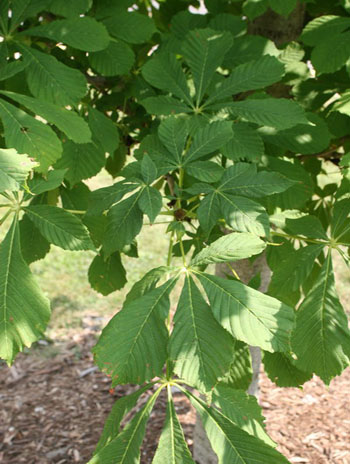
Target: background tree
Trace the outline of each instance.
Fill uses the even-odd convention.
[[[0,117],[1,121],[0,184],[4,213],[1,223],[13,218],[0,248],[0,354],[10,365],[19,351],[41,337],[49,318],[49,305],[30,272],[30,262],[44,258],[52,244],[68,250],[96,250],[88,275],[92,287],[104,295],[122,288],[126,282],[123,254],[137,256],[136,238],[144,224],[168,223],[169,248],[166,266],[151,270],[131,288],[122,308],[103,331],[94,350],[97,365],[111,377],[112,385],[132,383],[141,385],[139,390],[115,403],[90,464],[139,462],[139,450],[149,415],[162,389],[168,393],[167,417],[153,463],[193,462],[172,402],[172,386],[181,390],[197,411],[219,463],[287,463],[266,434],[257,400],[244,393],[251,381],[250,345],[262,348],[265,371],[278,386],[300,386],[315,373],[327,384],[350,364],[350,336],[346,316],[336,293],[332,268],[333,249],[348,263],[346,248],[350,245],[349,155],[349,6],[347,0],[337,2],[284,0],[206,1],[207,15],[197,15],[187,10],[197,2],[168,0],[155,4],[145,1],[80,0],[70,4],[62,0],[4,0],[0,6]],[[246,284],[230,263],[243,259],[257,260],[265,251],[272,278],[266,294],[261,293],[259,274]],[[116,180],[114,185],[91,192],[84,181],[105,168]],[[124,428],[119,427],[124,417],[147,389],[153,391],[148,401]],[[176,285],[182,288],[176,311],[170,311],[170,295]],[[210,265],[226,262],[226,278],[215,275]],[[172,257],[182,258],[181,266]]]

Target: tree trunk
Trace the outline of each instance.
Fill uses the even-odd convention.
[[[243,283],[247,284],[256,275],[260,273],[261,282],[259,289],[262,292],[266,292],[270,281],[271,272],[266,262],[265,254],[263,254],[252,263],[247,259],[241,260],[231,264]],[[197,463],[202,464],[217,464],[217,459],[216,455],[212,450],[208,439],[201,423],[200,418],[197,416],[194,433],[193,456]],[[257,397],[259,394],[259,374],[261,362],[261,353],[260,348],[251,346],[250,350],[252,362],[253,376],[252,381],[248,389],[248,393]],[[216,267],[216,276],[225,277],[230,270],[226,264],[218,264]]]

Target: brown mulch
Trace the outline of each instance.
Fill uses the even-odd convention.
[[[29,355],[19,355],[14,367],[10,368],[0,364],[0,463],[5,464],[47,464],[84,463],[88,462],[102,429],[105,419],[115,400],[136,388],[131,386],[118,387],[110,392],[109,379],[95,369],[90,351],[94,342],[92,334],[60,346],[58,355],[48,358],[43,357],[46,349],[37,349]],[[293,388],[279,389],[263,375],[261,383],[261,401],[267,421],[267,428],[272,438],[279,443],[279,449],[292,463],[331,464],[350,464],[350,370],[346,370],[342,376],[334,380],[329,389],[316,378],[307,383],[303,390]],[[164,418],[165,400],[162,396],[152,413],[141,455],[141,463],[146,464],[151,462]],[[190,448],[192,444],[195,415],[182,395],[175,394],[175,405],[184,429]]]

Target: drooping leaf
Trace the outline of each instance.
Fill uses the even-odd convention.
[[[94,250],[95,248],[86,229],[82,223],[74,214],[70,213],[59,207],[47,205],[29,205],[24,208],[25,212],[42,234],[49,242],[66,250],[78,251],[79,250]]]
[[[312,378],[312,373],[309,373],[302,371],[295,366],[295,362],[291,356],[287,353],[274,353],[264,352],[263,359],[264,369],[270,380],[280,387],[299,387]]]
[[[125,427],[122,432],[113,439],[104,447],[99,450],[91,459],[88,464],[122,464],[135,463],[139,462],[140,456],[140,448],[144,435],[147,422],[153,408],[155,402],[161,390],[157,390],[151,397],[146,404]]]
[[[174,329],[169,340],[169,356],[174,362],[176,375],[203,391],[209,391],[216,383],[218,378],[224,375],[228,370],[232,360],[234,341],[230,335],[219,325],[190,275],[187,275],[174,318]]]
[[[184,164],[187,164],[217,150],[229,140],[233,137],[232,127],[232,123],[225,121],[221,121],[206,125],[197,131],[196,132],[192,144],[184,159]]]
[[[1,316],[0,321],[0,357],[11,365],[16,355],[20,351],[26,346],[28,347],[40,337],[43,333],[50,316],[50,309],[49,302],[46,297],[42,294],[27,265],[22,256],[20,249],[20,240],[18,222],[16,217],[1,244],[0,251],[0,312]]]
[[[185,75],[182,70],[180,63],[173,54],[164,53],[160,53],[146,62],[142,69],[142,74],[146,81],[155,87],[169,92],[183,100],[189,105],[192,106],[192,101],[187,84]]]
[[[335,375],[339,375],[349,365],[350,353],[350,333],[347,318],[335,290],[335,283],[330,252],[322,267],[319,277],[297,311],[296,325],[292,338],[292,348],[297,356],[296,367],[307,372],[315,372],[327,385]]]
[[[162,207],[162,196],[160,192],[155,188],[151,186],[146,186],[142,191],[138,203],[139,207],[143,213],[147,215],[151,223],[153,223],[160,212]]]
[[[105,49],[109,43],[109,35],[104,25],[93,18],[88,16],[55,20],[45,24],[29,29],[24,30],[26,35],[38,37],[44,37],[55,41],[56,42],[60,42],[80,50],[94,52]]]
[[[116,252],[105,259],[102,254],[96,255],[89,268],[88,275],[90,284],[93,289],[105,296],[124,287],[127,281],[125,268],[123,266],[121,260],[120,253]]]
[[[25,70],[27,78],[27,83],[32,94],[39,99],[62,106],[70,105],[75,107],[85,94],[87,89],[85,76],[79,70],[69,67],[57,60],[54,56],[41,52],[34,48],[21,45],[20,49],[24,56],[24,60],[30,62]]]
[[[91,139],[91,132],[86,122],[73,111],[66,110],[59,107],[48,102],[43,102],[37,99],[24,95],[18,94],[13,92],[1,91],[0,93],[5,95],[24,106],[34,113],[39,115],[50,123],[54,124],[74,142],[79,143],[88,143]]]
[[[231,233],[220,238],[212,243],[206,248],[202,250],[192,259],[191,264],[200,266],[206,264],[224,262],[229,262],[247,258],[260,253],[265,249],[266,243],[256,236],[249,233]]]
[[[30,160],[28,156],[23,154],[19,154],[13,149],[0,149],[0,193],[6,190],[13,191],[18,191],[25,182],[30,172],[37,164]]]
[[[48,167],[56,161],[61,156],[62,150],[62,146],[60,141],[54,132],[49,126],[44,124],[21,110],[17,107],[0,98],[0,117],[4,127],[5,137],[7,146],[14,147],[20,153],[25,153],[37,160],[40,165],[36,168],[39,172],[43,172],[47,171]]]
[[[251,358],[249,346],[244,343],[236,340],[232,361],[230,368],[228,372],[224,377],[219,380],[221,384],[227,385],[231,388],[236,389],[247,390],[252,381],[253,373],[251,362]]]
[[[121,311],[117,313],[103,330],[98,342],[93,350],[96,362],[100,369],[112,376],[112,386],[117,384],[132,383],[140,384],[157,376],[161,375],[163,367],[167,357],[167,350],[168,332],[164,322],[170,305],[169,295],[177,279],[171,279],[161,286],[140,297],[126,303]]]
[[[109,43],[108,47],[101,51],[89,53],[89,62],[94,69],[103,76],[109,76],[124,75],[128,73],[134,64],[135,56],[131,47],[125,43],[114,39]]]
[[[138,204],[142,191],[141,190],[126,199],[116,204],[110,209],[107,217],[108,221],[103,247],[104,251],[107,256],[113,252],[118,250],[122,250],[124,246],[130,244],[135,237],[141,230],[143,218],[142,212]]]
[[[183,54],[191,69],[193,75],[194,83],[196,90],[196,105],[199,106],[216,70],[221,64],[225,54],[232,45],[233,40],[231,34],[227,32],[220,32],[209,29],[198,29],[189,32],[183,44],[182,48]]]
[[[236,67],[232,72],[229,77],[215,87],[214,92],[210,94],[210,95],[205,105],[231,97],[236,94],[252,90],[263,88],[273,84],[281,79],[284,73],[284,65],[274,57],[267,55],[257,60],[249,62]]]
[[[198,277],[207,293],[214,316],[234,337],[251,345],[260,347],[268,351],[287,351],[289,347],[289,339],[294,323],[294,312],[290,307],[271,297],[249,287],[238,281],[229,280],[203,273],[198,273]]]
[[[177,416],[172,398],[169,396],[167,404],[166,418],[160,438],[156,453],[152,462],[152,464],[164,464],[165,462],[168,464],[195,464],[193,460],[185,439],[182,428]]]
[[[221,408],[222,413],[243,430],[268,444],[269,445],[275,447],[276,445],[266,433],[264,425],[264,418],[260,407],[255,397],[247,394],[246,392],[240,390],[236,390],[228,386],[219,383],[215,388],[213,394],[213,402]]]
[[[56,162],[55,167],[57,169],[67,169],[65,177],[69,182],[71,187],[73,186],[83,179],[87,179],[95,175],[101,170],[105,163],[105,152],[94,142],[86,144],[77,144],[71,141],[66,141],[63,145],[63,152],[61,158]]]
[[[188,391],[184,392],[197,411],[200,417],[212,447],[218,457],[219,464],[230,464],[234,463],[241,464],[287,464],[288,462],[285,457],[278,453],[276,450],[260,440],[250,435],[237,426],[232,420],[215,408],[209,407],[201,400]]]
[[[108,154],[113,154],[119,145],[119,134],[118,129],[115,123],[103,113],[94,108],[90,107],[89,110],[89,125],[93,135],[94,139],[99,142],[104,151],[110,153]]]

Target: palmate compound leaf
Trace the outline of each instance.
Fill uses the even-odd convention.
[[[196,29],[188,33],[182,47],[183,55],[189,65],[192,72],[196,93],[196,103],[198,108],[216,70],[221,64],[227,51],[229,50],[233,42],[232,36],[229,32],[223,31],[216,31],[209,29]]]
[[[193,460],[185,439],[182,428],[175,411],[174,403],[171,396],[170,387],[168,387],[168,398],[165,422],[163,428],[156,453],[152,462],[152,464],[195,464]]]
[[[50,316],[50,307],[49,302],[41,292],[32,275],[28,266],[21,255],[19,230],[17,217],[16,217],[1,244],[0,253],[0,358],[5,359],[9,365],[12,363],[17,353],[22,350],[24,346],[28,347],[42,335]]]
[[[295,361],[289,353],[274,353],[264,352],[263,357],[264,370],[271,381],[280,387],[299,387],[312,378],[312,373],[308,373],[301,370],[295,366]]]
[[[28,156],[24,154],[19,154],[15,149],[0,149],[0,193],[6,190],[11,191],[18,191],[25,182],[30,172],[37,164],[30,160]]]
[[[188,391],[184,392],[197,411],[200,417],[212,447],[218,457],[218,464],[288,464],[286,458],[258,438],[252,436],[235,424],[232,420],[217,409],[212,407],[208,407],[200,398],[198,398]]]
[[[146,425],[156,400],[160,392],[159,388],[151,397],[146,404],[123,429],[120,433],[105,446],[94,455],[88,464],[132,464],[140,462],[140,448],[144,436]]]
[[[208,297],[214,315],[218,322],[236,338],[254,346],[259,346],[267,351],[289,351],[289,340],[294,324],[294,311],[290,307],[271,297],[249,287],[238,281],[229,280],[203,273],[195,272],[199,279]]]
[[[59,207],[47,205],[30,205],[23,208],[40,232],[49,242],[66,250],[78,251],[79,250],[96,250],[93,244],[86,228],[78,218],[74,214],[70,213]]]
[[[70,138],[73,142],[80,143],[88,143],[91,139],[91,132],[87,123],[76,112],[67,110],[56,105],[33,98],[26,95],[5,91],[1,91],[0,93],[8,97],[24,106],[34,113],[40,116],[50,123],[55,125]]]
[[[143,187],[140,197],[138,201],[138,205],[142,212],[148,216],[150,222],[153,223],[160,212],[162,207],[162,196],[160,192],[155,188],[151,186],[146,186],[144,189]]]
[[[340,374],[349,365],[350,353],[350,334],[347,317],[336,293],[334,275],[332,265],[331,253],[329,253],[322,267],[321,272],[316,282],[297,311],[296,325],[292,335],[292,348],[297,356],[296,367],[307,372],[314,372],[328,385],[333,377]]]
[[[23,258],[27,264],[31,264],[33,262],[41,259],[45,257],[50,250],[50,243],[46,240],[35,226],[33,222],[27,217],[29,216],[25,214],[19,222],[19,227],[21,243],[21,251]]]
[[[248,390],[252,380],[253,372],[251,362],[251,357],[250,350],[247,344],[246,344],[237,340],[236,339],[234,351],[232,359],[232,363],[229,370],[225,376],[220,379],[220,384],[229,386],[231,389],[235,389]]]
[[[268,444],[269,445],[275,447],[276,445],[266,433],[261,409],[255,397],[248,394],[244,391],[234,389],[226,385],[219,383],[215,388],[213,392],[213,403],[217,406],[221,408],[222,413],[230,419],[243,430]]]
[[[213,263],[226,262],[230,262],[250,257],[260,253],[266,248],[266,243],[255,235],[248,233],[231,233],[220,238],[212,243],[207,247],[200,251],[191,261],[191,265],[196,265],[198,266]]]
[[[153,383],[147,384],[129,395],[122,397],[115,402],[105,422],[103,430],[98,443],[95,449],[93,454],[95,455],[99,452],[106,446],[119,434],[120,430],[121,423],[126,414],[136,405],[138,400],[142,394],[152,387]]]
[[[110,76],[123,75],[128,73],[134,64],[135,56],[131,47],[122,41],[117,41],[116,39],[112,39],[107,48],[98,52],[89,53],[89,61],[92,67],[99,73],[104,76]]]
[[[97,365],[112,377],[112,386],[117,384],[132,383],[140,384],[157,376],[161,375],[163,367],[167,357],[167,350],[168,332],[164,322],[170,305],[169,295],[176,282],[176,277],[142,296],[126,303],[120,312],[116,314],[102,332],[98,342],[93,350]]]
[[[233,338],[220,325],[216,320],[191,276],[187,274],[174,319],[174,329],[169,340],[169,355],[175,366],[175,373],[181,378],[202,391],[209,391],[217,382],[218,378],[223,376],[229,369],[232,359],[234,344]]]
[[[108,154],[113,154],[119,145],[120,139],[118,129],[116,124],[109,118],[103,113],[94,108],[90,107],[88,119],[90,128],[95,139],[100,145],[104,151],[110,153]]]
[[[44,172],[61,156],[62,150],[61,142],[55,133],[48,125],[44,124],[15,106],[0,98],[0,118],[4,128],[5,139],[7,145],[15,148],[20,153],[26,153],[37,160],[40,165],[35,169],[40,172]]]
[[[160,124],[158,130],[158,135],[160,140],[174,157],[176,162],[179,163],[181,162],[183,151],[185,146],[186,140],[189,134],[188,124],[186,119],[181,118],[170,117],[163,120]]]

